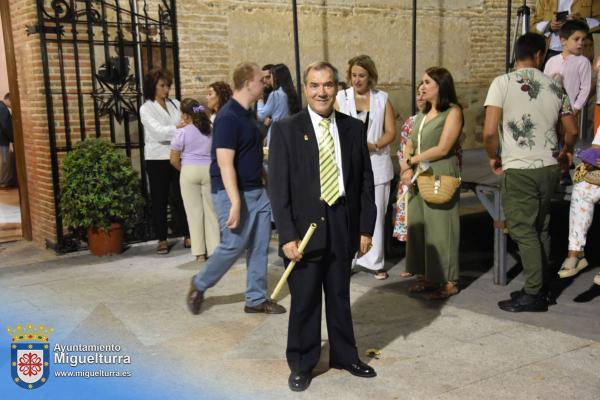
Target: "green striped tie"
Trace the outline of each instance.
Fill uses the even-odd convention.
[[[321,188],[321,197],[329,206],[333,205],[340,196],[339,189],[338,174],[335,156],[335,150],[334,141],[330,131],[331,119],[324,119],[318,124],[322,130],[322,135],[319,148],[320,176]]]

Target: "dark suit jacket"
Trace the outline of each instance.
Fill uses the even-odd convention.
[[[4,103],[5,102],[0,101],[0,146],[9,146],[13,141],[12,117],[8,108]]]
[[[294,240],[301,240],[311,223],[317,223],[317,228],[304,253],[308,256],[313,252],[326,249],[327,233],[324,223],[326,216],[326,203],[320,199],[319,153],[317,140],[307,108],[296,114],[272,124],[269,154],[269,191],[275,222],[278,230],[280,245],[280,254],[283,258],[282,245]],[[342,158],[342,164],[345,192],[345,204],[348,214],[348,243],[352,256],[358,250],[361,234],[372,235],[374,230],[376,215],[376,206],[374,202],[374,181],[363,122],[336,111],[335,117],[339,135]]]

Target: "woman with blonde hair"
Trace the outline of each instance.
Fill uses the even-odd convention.
[[[336,100],[336,108],[341,112],[362,120],[365,124],[365,131],[374,176],[375,190],[375,202],[377,206],[377,218],[372,240],[372,248],[365,254],[356,260],[356,263],[374,272],[374,278],[379,279],[385,279],[389,276],[384,268],[384,238],[385,216],[388,205],[391,181],[394,173],[390,153],[390,144],[396,139],[395,113],[386,92],[376,89],[378,74],[375,64],[369,56],[361,55],[348,60],[347,80],[352,86],[348,89],[338,92]]]

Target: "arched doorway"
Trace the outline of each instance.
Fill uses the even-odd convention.
[[[12,28],[9,6],[9,2],[0,2],[0,22],[1,26],[0,51],[0,63],[4,64],[0,69],[2,73],[0,77],[0,94],[3,104],[1,104],[4,130],[6,130],[8,120],[12,126],[12,134],[4,134],[13,138],[7,143],[4,156],[8,157],[8,161],[3,167],[12,169],[1,185],[0,190],[0,243],[24,238],[28,240],[32,238],[25,165],[19,91],[18,87],[16,65],[13,43]]]

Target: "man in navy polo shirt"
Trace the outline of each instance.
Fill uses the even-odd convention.
[[[247,283],[244,312],[278,314],[285,313],[285,308],[267,299],[267,262],[268,250],[271,234],[271,209],[269,200],[262,182],[262,137],[250,111],[250,105],[259,98],[263,91],[262,73],[257,64],[245,62],[237,66],[233,73],[234,92],[232,98],[219,110],[213,126],[212,159],[210,171],[214,206],[217,212],[221,233],[221,241],[207,262],[204,269],[193,277],[187,299],[188,308],[194,314],[199,314],[205,291],[216,284],[243,253],[247,255]]]

